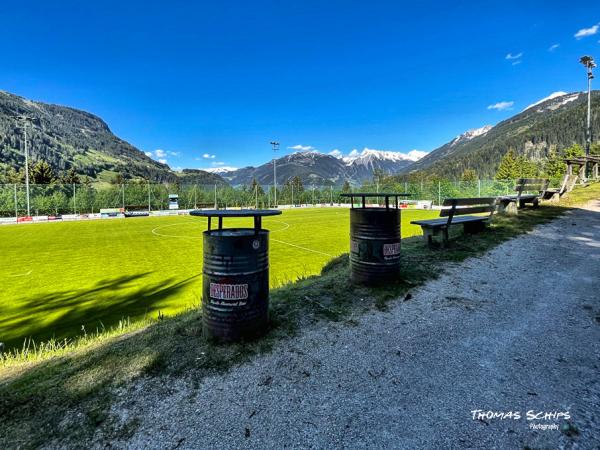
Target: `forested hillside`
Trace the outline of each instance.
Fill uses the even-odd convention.
[[[504,155],[511,150],[518,156],[522,156],[528,160],[542,164],[550,156],[576,144],[585,145],[585,132],[587,108],[587,95],[583,93],[572,93],[553,98],[533,106],[489,129],[485,133],[468,140],[454,140],[440,147],[402,171],[402,175],[413,174],[436,178],[458,179],[466,170],[472,170],[481,178],[493,178]],[[600,130],[600,91],[592,91],[592,130]],[[597,133],[592,135],[594,142],[598,140]]]
[[[179,176],[166,165],[154,160],[132,145],[114,135],[104,121],[96,116],[87,112],[67,107],[32,101],[0,90],[0,176],[5,179],[0,182],[15,182],[20,180],[24,166],[24,125],[26,121],[27,138],[31,166],[40,169],[43,164],[48,164],[42,168],[48,172],[44,180],[58,179],[70,173],[72,178],[76,176],[80,178],[87,177],[92,181],[123,181],[141,179],[157,182],[178,182]],[[193,181],[200,183],[224,183],[220,176],[202,171],[194,171]],[[6,180],[8,173],[12,173],[11,180]],[[189,173],[184,178],[189,179]]]

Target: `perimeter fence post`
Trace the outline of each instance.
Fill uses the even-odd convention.
[[[14,187],[14,198],[15,214],[15,218],[17,221],[18,217],[18,210],[17,191],[17,185],[15,182]]]

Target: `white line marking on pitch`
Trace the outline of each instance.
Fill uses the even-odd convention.
[[[271,220],[274,222],[281,223],[285,225],[285,227],[280,229],[271,231],[271,234],[277,232],[283,231],[289,229],[291,225],[289,223],[277,220]]]
[[[336,256],[327,253],[300,246],[298,245],[283,241],[275,239],[271,239],[272,241],[280,243],[287,245],[307,251],[319,254],[330,257],[334,257]]]
[[[11,277],[16,277],[29,276],[32,272],[32,270],[29,270],[28,272],[20,274],[10,275],[8,276]]]

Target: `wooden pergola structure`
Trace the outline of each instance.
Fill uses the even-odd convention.
[[[568,178],[572,179],[572,183],[569,183],[570,187],[568,190],[569,192],[577,182],[584,183],[591,180],[598,181],[600,178],[599,170],[600,160],[600,156],[592,155],[585,156],[563,159],[567,166],[566,180]],[[591,176],[588,180],[586,173],[586,169],[589,164],[592,168],[591,172]]]

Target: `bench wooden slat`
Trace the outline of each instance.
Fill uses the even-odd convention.
[[[444,200],[443,206],[451,206],[455,204],[459,206],[477,205],[486,204],[493,204],[495,201],[495,197],[482,197],[478,198],[449,198]]]
[[[514,201],[518,200],[527,201],[532,200],[539,197],[539,195],[537,194],[525,194],[523,195],[515,195],[503,196],[499,197],[500,202],[501,201]]]
[[[490,205],[486,206],[482,206],[464,207],[452,209],[442,209],[440,212],[440,217],[447,217],[451,215],[456,216],[460,216],[468,214],[487,213],[491,212],[495,209],[495,205]]]
[[[517,184],[542,184],[544,183],[548,180],[544,178],[522,178],[518,179]]]
[[[536,191],[543,191],[545,187],[544,185],[538,185],[522,185],[515,187],[515,191],[519,192]]]
[[[446,225],[449,221],[447,219],[439,218],[437,219],[431,219],[423,220],[411,221],[411,225],[412,224],[418,225],[426,227],[437,227]],[[489,221],[489,216],[459,216],[452,219],[451,225],[463,223],[468,222],[484,222]]]

